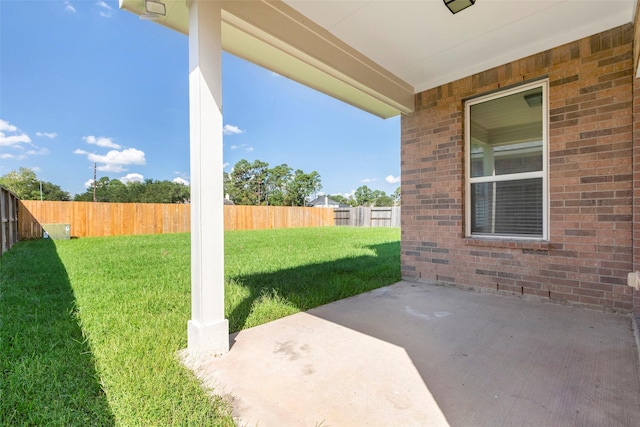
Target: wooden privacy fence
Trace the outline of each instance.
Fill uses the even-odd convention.
[[[2,254],[11,248],[12,245],[17,242],[19,237],[18,228],[18,205],[19,199],[14,193],[0,186],[0,230],[1,250],[0,254]]]
[[[108,203],[36,201],[19,201],[19,236],[23,239],[41,238],[43,234],[42,224],[70,224],[70,236],[77,237],[177,233],[190,231],[190,204]],[[246,206],[231,206],[225,205],[224,210],[225,230],[240,230],[299,227],[330,226],[334,224],[333,210],[327,209],[296,207]]]
[[[262,206],[237,206],[225,206],[225,230],[239,230],[260,229],[283,228],[306,227],[333,226],[334,222],[333,210],[329,209],[323,209],[311,207]]]
[[[400,206],[394,207],[365,207],[343,208],[334,209],[335,225],[340,226],[373,227],[400,227]]]

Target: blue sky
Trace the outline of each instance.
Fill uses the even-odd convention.
[[[188,56],[188,37],[118,9],[118,1],[72,0],[0,0],[0,176],[24,166],[34,169],[40,179],[59,185],[72,194],[82,193],[92,178],[94,161],[98,166],[98,178],[105,176],[125,181],[145,179],[189,181]],[[228,54],[223,54],[224,163],[227,173],[239,159],[266,161],[272,167],[283,163],[306,172],[317,171],[321,177],[324,193],[347,195],[362,185],[392,193],[399,186],[400,156],[400,117],[384,120]]]

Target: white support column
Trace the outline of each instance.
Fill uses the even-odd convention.
[[[229,328],[224,313],[224,225],[223,190],[223,130],[221,76],[221,3],[217,1],[204,1],[192,0],[188,2],[189,10],[189,65],[191,200],[191,267],[192,317],[188,324],[188,352],[192,358],[201,358],[229,352]]]

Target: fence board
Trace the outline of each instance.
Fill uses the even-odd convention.
[[[365,207],[343,208],[338,208],[334,209],[334,217],[335,225],[340,226],[369,227],[400,227],[400,206],[393,207]]]
[[[63,223],[71,225],[71,236],[76,237],[177,233],[190,231],[190,205],[186,204],[106,203],[38,201],[19,201],[19,236],[23,239],[41,238],[43,232],[41,224]],[[224,205],[225,230],[241,230],[275,228],[330,226],[334,225],[333,213],[331,209],[299,207],[235,206]]]

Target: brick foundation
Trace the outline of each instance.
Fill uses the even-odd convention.
[[[636,138],[639,148],[634,147],[634,131],[640,134],[640,84],[633,77],[633,28],[632,24],[620,27],[417,94],[415,98],[415,112],[402,117],[402,274],[404,279],[433,281],[492,289],[497,291],[622,310],[640,308],[640,299],[627,284],[627,273],[640,267],[640,250],[633,251],[635,241],[640,248],[640,209],[633,210],[634,200],[640,204],[640,170],[634,170],[634,164],[640,165],[640,137]],[[546,77],[549,82],[549,240],[544,242],[517,240],[489,240],[465,237],[464,192],[464,140],[463,127],[464,99],[515,84]]]

